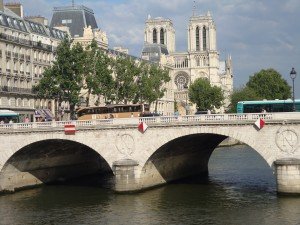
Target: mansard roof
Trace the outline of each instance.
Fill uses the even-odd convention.
[[[38,23],[20,17],[7,8],[4,8],[4,11],[0,11],[0,26],[3,26],[12,29],[18,30],[23,32],[36,34],[51,37],[57,39],[62,39],[67,35],[66,32]]]
[[[28,29],[25,24],[24,20],[20,17],[16,15],[14,17],[13,14],[10,10],[6,9],[2,13],[0,10],[0,26],[2,26],[18,30],[23,32],[27,32],[28,34]]]
[[[72,37],[77,36],[82,37],[83,35],[83,28],[86,27],[91,26],[92,30],[98,28],[96,20],[94,16],[94,14],[93,10],[88,8],[84,6],[77,6],[73,5],[75,6],[61,7],[55,7],[53,11],[53,14],[50,26],[53,27],[64,25],[68,27],[69,27],[70,31]]]

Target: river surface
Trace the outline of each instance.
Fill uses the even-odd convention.
[[[72,225],[81,224],[190,224],[220,224],[224,225],[249,224],[262,224],[279,225],[300,224],[300,197],[277,196],[275,178],[272,170],[258,154],[247,146],[236,146],[216,149],[210,159],[209,168],[210,174],[207,182],[182,182],[168,185],[137,194],[116,194],[109,190],[96,187],[91,187],[79,185],[52,185],[0,196],[0,224],[16,225],[21,224],[68,224]]]

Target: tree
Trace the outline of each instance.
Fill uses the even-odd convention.
[[[214,108],[220,108],[224,99],[223,92],[222,94],[222,90],[220,87],[212,86],[211,85],[208,79],[198,78],[190,85],[189,90],[189,98],[191,102],[196,104],[198,110],[200,111],[211,110]]]
[[[58,45],[56,55],[56,61],[54,61],[53,65],[46,69],[43,77],[40,81],[38,85],[34,86],[34,90],[39,97],[44,98],[57,99],[59,107],[62,101],[68,101],[70,106],[71,119],[75,113],[75,106],[79,101],[79,97],[80,91],[82,87],[82,77],[84,69],[84,63],[85,53],[81,45],[77,44],[71,48],[71,40],[67,37]]]
[[[149,71],[149,77],[151,81],[152,86],[152,90],[155,98],[155,113],[157,113],[157,109],[158,99],[162,98],[163,97],[165,92],[166,92],[166,88],[165,88],[164,84],[170,81],[171,79],[169,75],[169,70],[165,68],[163,69],[159,67],[159,65],[152,64]],[[149,104],[153,103],[149,101]]]
[[[271,69],[264,70],[264,69],[250,77],[248,82],[247,82],[246,86],[252,89],[256,92],[258,96],[262,97],[263,99],[267,99],[271,100],[274,99],[286,99],[291,97],[291,88],[288,84],[277,71],[271,68]]]
[[[235,113],[236,113],[236,107],[238,102],[241,101],[258,100],[262,99],[254,90],[248,87],[242,87],[242,88],[234,90],[232,94],[230,96],[230,100],[231,104],[230,104],[228,112]]]
[[[127,57],[117,57],[113,64],[113,70],[115,74],[114,87],[114,91],[115,91],[113,100],[117,103],[123,102],[125,105],[126,103],[134,101],[137,90],[137,85],[136,81],[138,80],[139,75],[141,71],[140,69],[132,59]]]
[[[89,106],[89,100],[91,94],[100,96],[100,95],[104,96],[106,102],[112,98],[113,83],[112,70],[110,69],[111,61],[110,59],[104,51],[98,47],[97,42],[93,39],[91,43],[87,49],[87,54],[85,66],[85,77],[84,88],[87,89],[87,93],[86,106]]]
[[[157,64],[151,64],[141,63],[139,67],[141,72],[137,81],[138,87],[137,91],[136,100],[134,101],[143,103],[145,102],[151,105],[151,103],[156,102],[155,108],[155,112],[157,112],[157,100],[163,97],[166,90],[164,86],[164,84],[170,81],[169,71],[167,69],[163,69]]]

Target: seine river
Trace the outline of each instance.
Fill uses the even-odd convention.
[[[236,147],[220,148],[214,151],[209,164],[210,175],[208,182],[184,182],[168,185],[141,193],[135,194],[116,194],[111,191],[97,187],[62,185],[47,186],[30,190],[26,190],[9,195],[0,195],[0,224],[7,224],[11,225],[20,224],[68,224],[72,225],[81,224],[201,224],[220,224],[224,225],[249,224],[268,224],[273,225],[300,224],[300,197],[277,196],[275,178],[272,171],[260,156],[247,146],[234,146]]]

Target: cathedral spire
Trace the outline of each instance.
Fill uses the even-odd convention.
[[[194,2],[193,9],[193,16],[195,16],[196,7],[196,3],[197,2],[193,1]]]

